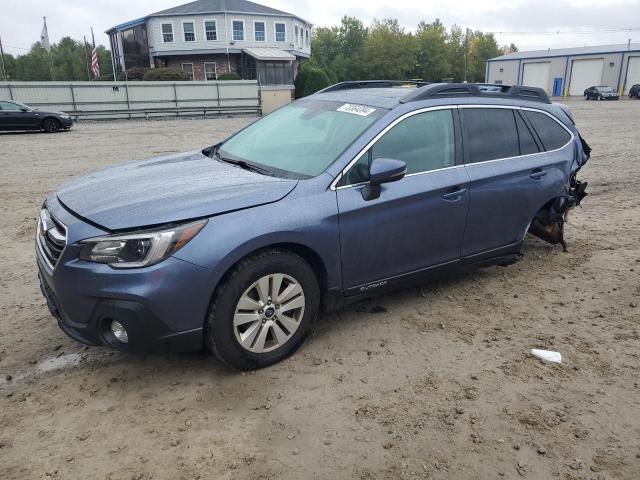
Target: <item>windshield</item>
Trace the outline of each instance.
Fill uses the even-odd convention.
[[[13,103],[17,105],[21,108],[22,108],[26,109],[30,111],[33,109],[30,107],[29,106],[17,101],[13,101]]]
[[[219,152],[221,157],[230,157],[260,166],[276,175],[302,179],[313,177],[323,172],[352,143],[371,125],[387,111],[383,109],[359,105],[309,99],[297,101],[272,113],[241,131],[220,146]]]
[[[604,86],[600,87],[597,87],[598,92],[609,93],[614,91],[612,87]]]

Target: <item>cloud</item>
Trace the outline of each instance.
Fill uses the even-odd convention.
[[[633,27],[640,28],[640,16],[629,16],[639,11],[640,0],[513,0],[509,2],[494,0],[458,0],[454,2],[446,0],[408,0],[394,4],[386,0],[322,0],[257,0],[266,5],[296,14],[319,26],[336,25],[343,15],[356,16],[368,24],[375,18],[397,18],[404,27],[412,31],[420,20],[431,21],[438,17],[447,27],[453,24],[485,31],[520,32],[520,35],[498,34],[499,43],[515,42],[522,48],[542,48],[572,45],[576,46],[626,42],[628,38],[640,43],[640,31],[611,33],[594,33],[586,35],[530,35],[525,32],[617,29]],[[38,38],[42,27],[42,16],[46,16],[51,40],[56,41],[67,35],[80,40],[85,35],[90,38],[90,26],[94,27],[97,43],[109,44],[104,31],[114,25],[187,2],[189,0],[65,0],[64,4],[39,0],[0,0],[0,33],[8,53],[25,53]]]

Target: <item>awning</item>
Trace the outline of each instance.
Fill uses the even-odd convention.
[[[247,48],[243,49],[244,52],[257,60],[264,61],[291,61],[296,59],[295,56],[277,48],[257,47],[252,48]]]

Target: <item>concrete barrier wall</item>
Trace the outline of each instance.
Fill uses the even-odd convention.
[[[143,110],[147,110],[155,115],[163,114],[152,111],[161,109],[174,110],[173,114],[179,113],[181,109],[207,108],[233,111],[260,111],[260,104],[257,81],[238,81],[129,82],[0,82],[0,99],[20,101],[35,108],[62,111],[84,117],[90,112],[114,112],[113,117],[147,115]]]

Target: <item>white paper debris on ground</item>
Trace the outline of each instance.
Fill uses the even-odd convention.
[[[539,358],[550,362],[557,363],[561,363],[562,358],[559,352],[544,350],[536,349],[532,349],[531,354]]]

